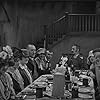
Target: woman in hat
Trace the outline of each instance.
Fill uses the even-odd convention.
[[[38,66],[38,72],[39,76],[44,75],[42,74],[47,74],[48,70],[47,62],[46,55],[46,49],[44,48],[39,48],[37,51],[37,57],[35,59]]]
[[[18,69],[24,81],[24,88],[30,84],[32,83],[32,77],[31,73],[26,64],[28,63],[29,57],[28,53],[26,49],[23,49],[21,50],[22,52],[19,58],[19,68]]]
[[[4,51],[8,54],[8,58],[11,58],[13,55],[12,48],[8,45],[5,46],[7,47],[3,47],[3,51]]]
[[[9,67],[7,71],[7,73],[11,76],[13,83],[13,87],[15,91],[16,95],[17,94],[23,90],[24,88],[24,82],[22,77],[18,69],[19,65],[19,58],[21,50],[17,48],[13,48],[13,55],[14,59],[13,57],[14,63],[14,65]]]
[[[13,83],[11,78],[9,74],[7,73],[6,72],[7,68],[8,70],[8,64],[7,60],[5,60],[1,58],[0,59],[0,100],[11,100],[15,98],[15,92],[13,88]]]

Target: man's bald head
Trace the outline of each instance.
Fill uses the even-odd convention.
[[[29,44],[27,47],[27,49],[32,49],[36,50],[36,47],[33,45]]]
[[[29,53],[30,56],[33,57],[35,56],[36,51],[36,47],[34,45],[30,44],[27,46],[27,49]]]

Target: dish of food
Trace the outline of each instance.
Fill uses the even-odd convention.
[[[35,95],[35,92],[33,91],[26,91],[21,93],[23,95]]]
[[[42,75],[42,77],[46,77],[48,79],[53,79],[53,75],[49,74],[45,74],[47,75]]]
[[[88,94],[84,94],[78,93],[78,96],[81,98],[83,98],[86,99],[84,98],[91,99],[93,98],[93,95]]]
[[[84,85],[83,84],[83,83],[79,81],[76,83],[80,86]]]
[[[91,93],[92,91],[93,90],[89,87],[86,87],[82,86],[80,87],[79,87],[78,91],[82,93]]]
[[[45,82],[35,82],[34,85],[40,87],[46,87],[47,85],[47,83]]]

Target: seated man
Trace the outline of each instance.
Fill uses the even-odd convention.
[[[69,59],[68,62],[68,66],[72,68],[73,71],[77,70],[86,69],[87,69],[87,65],[86,67],[84,58],[80,53],[80,46],[79,46],[76,44],[75,43],[72,47],[71,53],[72,51],[72,55]]]
[[[27,64],[27,66],[32,72],[32,77],[34,81],[37,77],[38,79],[38,66],[35,60],[36,52],[36,47],[33,45],[29,44],[27,48],[27,50],[29,54],[29,60]]]

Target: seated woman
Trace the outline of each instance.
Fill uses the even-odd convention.
[[[13,82],[13,87],[15,91],[16,95],[17,94],[23,90],[24,88],[24,82],[22,77],[18,69],[19,65],[19,58],[18,58],[20,54],[20,49],[19,51],[16,47],[16,49],[13,53],[13,58],[14,56],[13,61],[14,59],[14,65],[10,64],[11,65],[8,69],[7,72],[11,77]],[[10,63],[11,63],[11,62],[10,61]]]
[[[7,73],[6,72],[6,71],[8,67],[8,62],[5,60],[1,58],[0,59],[0,100],[11,100],[15,98],[15,92],[13,88],[13,83],[11,78],[9,74]]]
[[[32,83],[32,77],[31,73],[26,64],[28,63],[28,58],[29,60],[28,56],[29,57],[27,53],[27,52],[26,48],[25,50],[20,50],[23,52],[20,54],[19,61],[19,65],[18,69],[24,81],[24,88],[30,84]]]
[[[44,48],[39,48],[37,51],[37,58],[36,56],[35,60],[38,66],[38,72],[39,76],[43,75],[44,74],[49,74],[50,72],[47,59],[46,58],[46,49]]]

